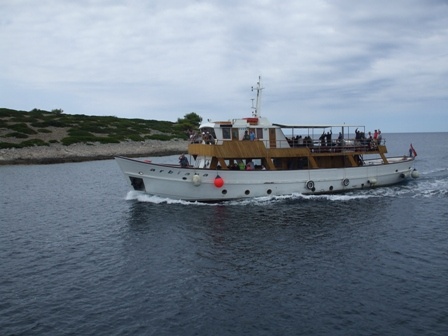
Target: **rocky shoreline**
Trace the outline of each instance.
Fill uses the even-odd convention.
[[[46,164],[72,162],[76,162],[111,159],[117,156],[138,157],[159,156],[186,153],[189,141],[179,140],[162,141],[156,140],[147,140],[142,142],[135,142],[131,141],[114,144],[102,144],[98,143],[88,144],[79,143],[68,146],[64,146],[60,144],[52,144],[49,146],[39,146],[20,148],[16,148],[0,149],[0,165],[31,164]]]

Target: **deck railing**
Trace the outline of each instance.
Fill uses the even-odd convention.
[[[258,139],[254,141],[261,141],[266,148],[276,149],[299,148],[308,148],[313,153],[347,152],[366,152],[378,150],[378,145],[385,145],[385,139],[380,140],[382,141],[363,139],[360,140],[356,139],[333,140],[330,144],[317,139],[306,139],[308,141],[300,142],[293,140],[276,140],[274,141],[262,139]],[[230,140],[215,140],[214,143],[208,143],[208,145],[220,145]],[[251,141],[249,140],[238,140],[241,141]],[[201,143],[205,145],[205,142]]]

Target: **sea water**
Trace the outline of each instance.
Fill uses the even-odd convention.
[[[418,154],[415,164],[421,177],[402,185],[333,195],[307,196],[298,194],[210,204],[169,200],[130,191],[114,160],[63,164],[0,167],[0,335],[365,335],[448,335],[448,163],[447,133],[385,134],[390,155],[406,155],[411,141]],[[154,161],[175,161],[177,157],[149,158]]]

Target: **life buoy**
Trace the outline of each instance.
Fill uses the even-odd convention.
[[[310,181],[307,181],[306,185],[307,189],[311,190],[313,189],[315,185],[313,181],[312,180],[308,180]]]
[[[346,178],[342,180],[342,184],[346,187],[348,186],[350,182],[349,179]]]

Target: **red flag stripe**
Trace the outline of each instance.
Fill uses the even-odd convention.
[[[416,155],[417,157],[417,153],[414,148],[412,144],[410,146],[415,157]]]

